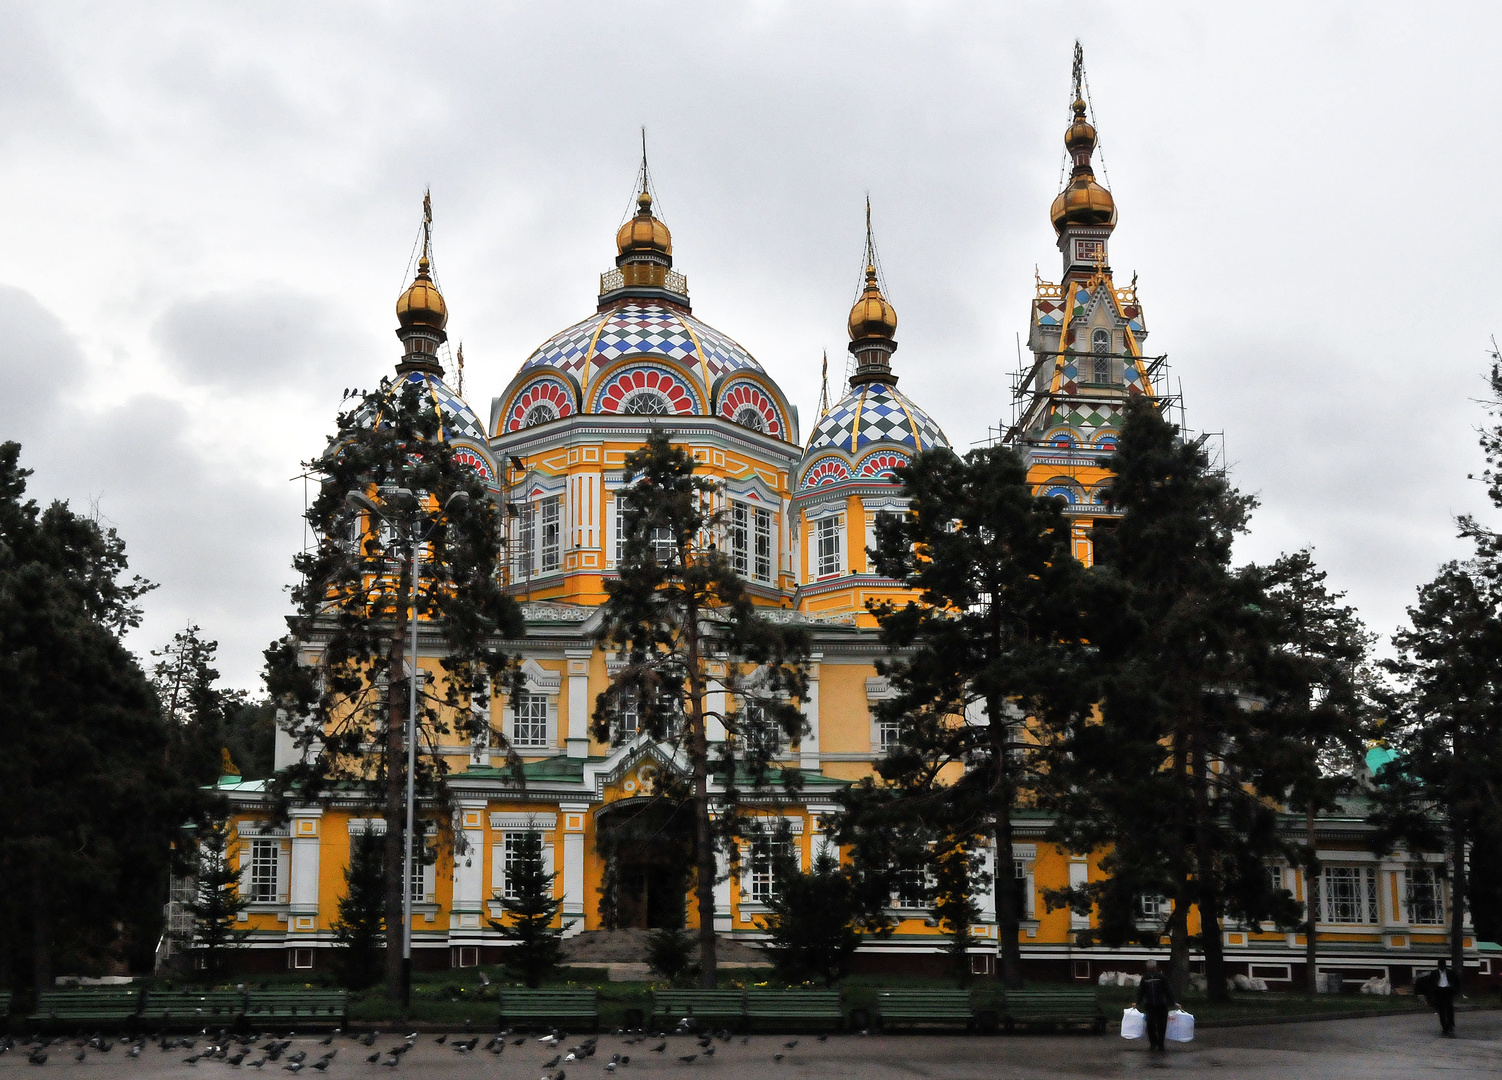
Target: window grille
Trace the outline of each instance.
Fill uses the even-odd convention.
[[[749,894],[752,902],[765,903],[770,899],[776,887],[776,862],[789,854],[789,844],[785,841],[763,838],[751,842],[748,862]]]
[[[253,840],[251,847],[250,901],[260,903],[275,903],[278,898],[280,840]]]
[[[513,743],[519,747],[547,747],[547,720],[548,704],[546,695],[527,693],[520,693],[515,696],[513,707]]]
[[[542,501],[540,505],[541,519],[541,541],[539,557],[540,571],[544,573],[558,570],[561,564],[562,535],[561,528],[561,497],[553,497]]]
[[[1407,886],[1407,898],[1410,923],[1422,925],[1445,925],[1445,915],[1443,883],[1434,867],[1410,869],[1406,872]]]
[[[1316,900],[1321,922],[1334,924],[1374,924],[1378,922],[1376,884],[1374,870],[1366,867],[1326,867],[1319,878]]]
[[[770,509],[757,507],[753,511],[753,519],[754,547],[751,574],[756,581],[771,582],[773,578],[773,569],[772,514]]]
[[[837,516],[820,520],[817,524],[816,545],[816,577],[825,577],[838,575],[841,570],[840,545],[841,535],[841,519]]]

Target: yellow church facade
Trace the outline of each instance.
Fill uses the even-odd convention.
[[[626,731],[607,744],[590,736],[590,716],[618,661],[595,641],[606,587],[621,560],[626,457],[660,426],[719,484],[726,525],[720,541],[768,617],[803,625],[812,643],[804,734],[786,757],[806,778],[801,792],[747,796],[742,809],[787,825],[793,850],[805,869],[826,845],[837,792],[871,773],[895,733],[876,722],[874,706],[890,692],[875,663],[886,654],[866,603],[904,595],[867,558],[878,516],[905,508],[892,471],[922,451],[951,444],[934,419],[901,391],[896,312],[886,299],[869,239],[864,288],[846,320],[853,368],[839,398],[805,421],[761,362],[695,312],[644,174],[637,213],[618,230],[616,266],[601,275],[593,312],[546,340],[512,372],[500,372],[485,421],[430,368],[409,361],[441,336],[448,312],[424,270],[399,305],[406,377],[425,380],[454,448],[481,473],[508,519],[505,583],[523,608],[526,636],[502,644],[522,660],[525,690],[479,706],[523,762],[524,784],[486,739],[445,743],[454,819],[427,825],[437,859],[413,873],[413,960],[420,970],[498,962],[506,945],[493,928],[520,837],[540,832],[568,933],[668,924],[683,907],[684,884],[661,840],[676,828],[647,797],[659,772],[686,768],[675,748]],[[1115,285],[1108,257],[1116,204],[1090,171],[1095,132],[1078,101],[1065,140],[1075,169],[1050,212],[1063,258],[1058,284],[1039,280],[1029,319],[1031,360],[1008,441],[1026,455],[1035,488],[1063,500],[1074,524],[1076,557],[1090,562],[1094,530],[1110,527],[1107,463],[1126,400],[1158,394],[1136,287]],[[352,833],[386,828],[377,799],[351,791],[293,805],[285,824],[276,824],[262,783],[226,778],[220,785],[238,825],[247,967],[315,971],[330,964]],[[1421,863],[1371,856],[1364,823],[1355,816],[1320,819],[1322,965],[1351,977],[1387,974],[1399,981],[1445,949],[1448,900],[1440,855]],[[1080,980],[1138,967],[1154,950],[1082,947],[1093,915],[1047,906],[1044,893],[1099,878],[1099,856],[1069,852],[1048,841],[1048,819],[1019,813],[1011,852],[984,851],[987,872],[1022,896],[1019,939],[1030,976]],[[722,855],[713,918],[723,936],[757,942],[774,880],[760,840],[743,850],[737,874]],[[857,962],[872,970],[936,970],[944,938],[929,911],[893,899],[896,932],[865,944]],[[1230,971],[1290,986],[1302,968],[1302,934],[1253,933],[1228,921],[1223,933]],[[995,973],[998,947],[994,885],[981,894],[970,959],[975,973]],[[418,664],[439,679],[440,634],[421,628]],[[1284,864],[1267,871],[1303,901],[1303,876]],[[1143,927],[1167,919],[1159,899],[1142,897]],[[316,633],[299,643],[305,663],[317,664],[323,645]],[[300,751],[287,735],[278,742],[277,767],[291,765]],[[710,708],[733,712],[741,705],[724,689]]]

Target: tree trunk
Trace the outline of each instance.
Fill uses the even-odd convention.
[[[1218,1002],[1228,1000],[1220,923],[1220,900],[1218,892],[1213,830],[1210,813],[1208,765],[1203,747],[1197,738],[1193,751],[1194,787],[1194,808],[1197,893],[1208,1000]]]
[[[1457,998],[1464,989],[1464,920],[1466,907],[1467,877],[1465,862],[1465,827],[1459,815],[1452,813],[1450,823],[1453,866],[1451,877],[1450,914],[1450,955],[1451,976]]]
[[[708,753],[707,724],[703,709],[704,677],[699,650],[697,611],[690,607],[685,632],[689,690],[687,702],[689,710],[688,720],[693,773],[696,837],[696,903],[699,920],[701,988],[714,989],[717,984],[717,944],[715,928],[714,888],[717,868],[712,833],[708,784]]]
[[[384,814],[386,825],[384,844],[386,946],[384,960],[386,993],[393,1002],[401,997],[403,969],[402,963],[404,890],[407,886],[403,880],[405,820],[405,751],[403,731],[406,710],[397,693],[398,677],[402,671],[405,653],[405,637],[399,630],[393,634],[389,655],[388,688],[388,726],[385,750],[386,785]]]
[[[988,699],[986,704],[990,727],[994,776],[992,792],[992,807],[995,819],[996,864],[993,885],[996,902],[996,918],[1000,947],[1001,978],[1005,989],[1021,989],[1023,984],[1019,938],[1019,924],[1022,913],[1018,909],[1014,859],[1012,852],[1012,815],[1013,789],[1007,752],[1010,725],[1003,722],[1005,702]]]
[[[1317,973],[1318,959],[1317,928],[1318,915],[1316,902],[1319,868],[1316,856],[1315,811],[1312,799],[1306,813],[1306,845],[1308,849],[1304,875],[1304,888],[1307,917],[1305,931],[1306,990],[1311,996],[1318,993]]]
[[[1182,894],[1175,899],[1168,926],[1170,941],[1169,978],[1176,1001],[1187,988],[1189,975],[1189,952],[1187,926],[1188,898]]]
[[[53,974],[52,969],[50,903],[44,878],[45,870],[39,858],[33,868],[32,895],[32,923],[33,937],[32,950],[33,984],[38,1006],[41,1000],[41,994],[53,988]]]

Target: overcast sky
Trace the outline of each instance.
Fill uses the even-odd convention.
[[[0,66],[0,437],[21,440],[34,496],[94,505],[126,537],[134,569],[161,584],[131,645],[143,654],[192,620],[218,641],[228,682],[258,689],[261,648],[281,632],[304,498],[299,466],[322,448],[344,387],[371,386],[396,362],[395,316],[425,187],[433,189],[438,269],[467,365],[465,393],[481,417],[533,347],[590,311],[631,194],[641,124],[648,127],[654,182],[698,316],[746,345],[801,408],[806,436],[817,401],[821,350],[843,371],[845,319],[860,275],[863,199],[869,190],[886,280],[900,319],[900,384],[963,449],[1010,415],[1008,383],[1038,269],[1057,281],[1059,258],[1046,211],[1059,183],[1073,38],[1082,38],[1106,168],[1121,213],[1111,252],[1120,283],[1137,273],[1153,352],[1168,352],[1195,430],[1223,431],[1236,482],[1263,503],[1238,555],[1259,561],[1307,544],[1375,630],[1390,634],[1420,583],[1463,551],[1452,515],[1487,508],[1475,472],[1487,343],[1499,326],[1497,5],[836,3],[262,3],[0,4],[6,59]]]

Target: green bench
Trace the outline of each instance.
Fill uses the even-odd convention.
[[[953,989],[905,989],[899,990],[879,991],[877,997],[880,1022],[883,1029],[893,1025],[964,1025],[968,1030],[975,1022],[969,991]]]
[[[245,994],[235,991],[148,991],[139,1013],[141,1021],[164,1027],[176,1027],[196,1029],[215,1026],[224,1027],[234,1026],[245,1012]]]
[[[1016,1026],[1046,1025],[1050,1026],[1087,1025],[1096,1033],[1104,1033],[1106,1025],[1106,1018],[1099,1005],[1095,991],[1081,988],[1057,988],[1008,991],[1004,1003],[1006,1026],[1009,1031]]]
[[[499,992],[501,1013],[500,1021],[503,1026],[525,1026],[538,1023],[573,1025],[587,1024],[591,1031],[598,1029],[598,991],[593,989],[549,989],[503,988]]]
[[[740,1026],[746,1018],[746,993],[739,990],[663,990],[652,993],[652,1013],[655,1024],[676,1027],[683,1019],[691,1017],[701,1029],[718,1025]]]
[[[341,989],[306,988],[273,988],[249,991],[246,996],[243,1014],[247,1023],[253,1027],[266,1028],[280,1028],[343,1027],[346,1021],[348,1009],[348,991]]]
[[[113,986],[43,992],[39,997],[38,1008],[28,1017],[32,1023],[53,1026],[121,1026],[131,1023],[137,1014],[141,999],[141,990],[134,986]]]
[[[844,1019],[839,990],[751,989],[746,992],[746,1007],[745,1014],[748,1025],[755,1026],[761,1021],[770,1026],[801,1025],[841,1028]]]

